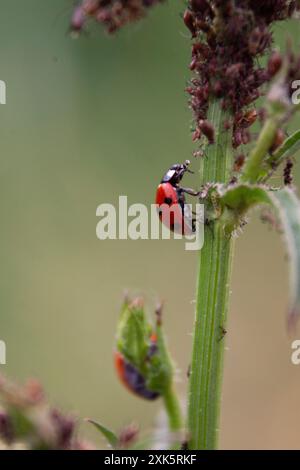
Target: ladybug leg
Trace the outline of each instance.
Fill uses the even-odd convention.
[[[181,191],[189,195],[194,196],[199,196],[201,193],[201,191],[196,191],[190,188],[181,188]]]

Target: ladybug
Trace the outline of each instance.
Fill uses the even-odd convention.
[[[145,379],[142,374],[138,371],[136,367],[126,360],[122,354],[118,351],[115,351],[114,356],[115,367],[120,380],[127,389],[136,395],[142,398],[149,400],[154,400],[160,396],[160,394],[147,388]],[[155,334],[152,334],[150,338],[150,345],[147,357],[149,360],[157,351],[157,338]]]
[[[160,219],[169,229],[176,233],[183,235],[192,235],[195,231],[195,220],[192,216],[192,213],[187,205],[186,206],[185,194],[196,196],[200,194],[192,189],[180,187],[180,183],[183,177],[186,172],[193,173],[188,167],[191,161],[187,160],[182,164],[175,164],[170,167],[163,177],[156,191],[156,202]],[[166,211],[167,215],[161,206],[168,206],[171,210]]]

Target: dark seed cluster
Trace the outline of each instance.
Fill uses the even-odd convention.
[[[223,109],[230,111],[231,118],[224,122],[224,130],[232,130],[232,144],[235,149],[242,144],[247,144],[251,138],[249,129],[259,115],[252,105],[261,94],[261,86],[270,80],[280,70],[282,63],[282,56],[276,51],[272,54],[266,67],[259,66],[257,59],[267,51],[271,51],[272,41],[270,26],[274,21],[283,20],[293,15],[297,7],[297,2],[289,0],[189,0],[187,8],[183,16],[185,24],[191,33],[193,41],[190,69],[195,73],[187,89],[190,96],[190,105],[193,111],[195,122],[194,140],[200,139],[203,134],[207,137],[209,142],[213,143],[213,129],[209,129],[209,135],[203,130],[212,125],[207,122],[208,102],[213,97],[219,98]]]
[[[148,9],[153,6],[164,1],[165,0],[81,0],[81,2],[75,7],[71,21],[70,27],[72,32],[77,34],[81,32],[89,19],[93,19],[104,26],[108,33],[113,33],[128,23],[136,21],[145,16]]]

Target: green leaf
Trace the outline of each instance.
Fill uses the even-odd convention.
[[[300,129],[293,134],[287,138],[284,142],[274,153],[271,160],[277,164],[280,164],[284,159],[292,157],[300,148]]]
[[[232,231],[239,224],[241,219],[251,207],[263,204],[271,205],[275,210],[285,236],[289,256],[290,274],[290,304],[287,321],[289,331],[293,330],[300,315],[300,202],[295,193],[289,186],[279,190],[270,190],[263,186],[251,186],[246,184],[233,187],[221,193],[220,202],[223,208],[223,222],[227,231]]]
[[[300,315],[300,202],[292,188],[287,188],[271,193],[271,196],[278,215],[280,219],[286,240],[289,257],[290,271],[290,305],[288,313],[288,328],[290,332],[292,332]]]
[[[114,448],[116,448],[119,441],[118,437],[110,430],[101,424],[91,419],[87,419],[87,421],[93,425],[106,439],[110,445]]]
[[[267,166],[261,173],[260,180],[264,180],[271,175],[276,168],[283,162],[287,159],[293,157],[300,148],[300,130],[297,130],[296,132],[287,138],[284,142],[266,161]]]
[[[219,201],[221,205],[223,214],[222,213],[221,221],[224,227],[225,233],[230,234],[235,230],[240,227],[244,217],[249,209],[255,206],[263,204],[270,204],[270,198],[267,189],[263,186],[241,184],[228,189],[220,188],[220,199]]]
[[[223,206],[225,206],[241,215],[243,215],[247,210],[256,205],[261,204],[270,204],[270,199],[268,193],[265,187],[261,186],[252,186],[245,184],[239,185],[229,189],[223,194],[220,201]]]

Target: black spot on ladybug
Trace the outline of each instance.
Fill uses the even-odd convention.
[[[165,203],[170,206],[172,203],[173,202],[171,198],[170,197],[166,197],[164,200]]]

